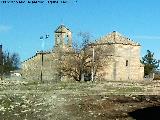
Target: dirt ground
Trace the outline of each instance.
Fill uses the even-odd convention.
[[[76,116],[74,117],[78,120],[131,120],[136,119],[143,120],[156,118],[157,120],[160,119],[160,114],[157,113],[160,109],[158,106],[160,105],[160,96],[142,96],[144,95],[136,96],[126,96],[120,95],[122,96],[115,95],[111,95],[109,96],[86,96],[81,98],[81,102],[80,100],[79,103],[74,103],[66,106],[66,110],[70,112],[71,116]],[[149,109],[152,107],[153,107],[153,109]],[[155,111],[157,112],[153,112],[153,110]]]
[[[136,82],[116,81],[112,81],[93,83],[90,82],[86,83],[65,83],[61,82],[57,83],[41,83],[21,81],[0,81],[0,120],[62,120],[135,120],[145,120],[149,119],[160,120],[160,82],[147,81]]]

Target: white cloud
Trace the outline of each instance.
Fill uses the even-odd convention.
[[[0,32],[9,32],[7,31],[11,30],[11,26],[4,25],[0,25]]]
[[[142,39],[155,40],[160,40],[160,36],[147,36],[143,35],[141,36],[134,36],[134,38],[138,39]]]

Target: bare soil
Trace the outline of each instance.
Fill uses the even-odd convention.
[[[57,83],[41,83],[21,81],[0,81],[0,120],[47,120],[135,120],[133,119],[141,120],[145,120],[149,119],[160,120],[160,82],[150,81],[133,82],[123,81],[109,81],[96,83],[87,82],[89,83],[65,83],[61,82]]]
[[[151,115],[153,115],[153,111],[152,110],[146,111],[148,112],[146,116],[145,113],[146,112],[143,108],[148,109],[151,107],[156,110],[157,108],[157,111],[160,110],[159,105],[160,107],[160,96],[145,96],[141,95],[137,96],[126,96],[122,95],[120,96],[116,95],[104,96],[97,96],[93,95],[95,96],[88,96],[82,97],[80,101],[78,103],[74,103],[66,106],[66,110],[70,112],[71,115],[69,116],[76,116],[74,117],[78,120],[110,120],[108,119],[115,120],[129,120],[142,118],[141,120],[145,119],[156,118],[157,120],[160,119],[160,114],[154,113],[154,116]],[[139,113],[135,112],[139,110],[141,110],[141,114],[137,114]]]

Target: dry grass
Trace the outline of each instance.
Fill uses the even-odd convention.
[[[160,96],[152,96],[156,93],[157,95],[159,94],[160,86],[159,82],[142,81],[140,82],[116,81],[101,82],[97,82],[91,83],[92,82],[72,83],[67,83],[61,82],[57,83],[49,82],[40,83],[33,81],[16,81],[6,82],[2,81],[0,87],[0,115],[2,120],[22,120],[20,119],[29,120],[74,120],[95,120],[118,119],[133,119],[128,113],[133,111],[139,108],[151,106],[158,106],[160,101]]]

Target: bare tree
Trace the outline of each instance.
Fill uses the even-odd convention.
[[[90,57],[90,54],[88,54],[88,48],[87,48],[89,44],[90,39],[90,35],[87,33],[79,33],[79,35],[82,39],[82,43],[80,44],[74,44],[74,49],[71,51],[63,51],[63,54],[59,52],[60,55],[59,56],[60,59],[59,59],[60,64],[58,65],[59,67],[59,74],[63,75],[60,77],[65,76],[67,76],[72,78],[77,81],[79,81],[84,80],[84,76],[85,74],[89,74],[90,73],[89,70],[90,72],[90,67],[88,63],[89,62],[91,62],[86,60]]]
[[[96,76],[100,78],[103,78],[104,75],[102,74],[101,76],[100,71],[103,71],[104,65],[106,68],[109,64],[109,62],[113,60],[113,56],[112,58],[114,52],[114,48],[113,44],[104,43],[104,44],[91,43],[90,45],[89,43],[89,47],[90,51],[92,51],[92,56],[91,60],[92,59],[91,63],[90,67],[91,66],[93,77],[97,77]],[[91,52],[89,53],[91,54]]]
[[[82,41],[81,45],[75,44],[74,45],[74,49],[73,51],[65,52],[63,54],[61,62],[60,68],[61,74],[65,75],[63,76],[68,76],[72,78],[77,81],[90,80],[91,80],[92,75],[94,78],[97,74],[97,70],[98,72],[103,66],[105,60],[107,64],[107,61],[112,58],[109,56],[113,56],[110,54],[113,52],[113,48],[109,45],[106,44],[105,48],[104,45],[97,44],[93,42],[91,43],[90,35],[87,33],[80,33],[79,35],[81,36],[82,40]],[[105,49],[107,48],[108,45],[109,49]]]
[[[86,61],[89,56],[88,55],[86,49],[87,51],[87,47],[89,43],[89,37],[90,37],[88,33],[79,33],[79,37],[80,35],[82,38],[82,42],[83,40],[82,44],[74,44],[74,46],[72,50],[68,51],[66,51],[62,49],[58,51],[57,51],[56,55],[57,53],[57,66],[56,64],[57,68],[57,73],[60,79],[61,78],[65,76],[71,77],[72,78],[77,81],[82,81],[80,80],[84,79],[84,75],[86,71],[87,64],[86,64],[87,62]]]

